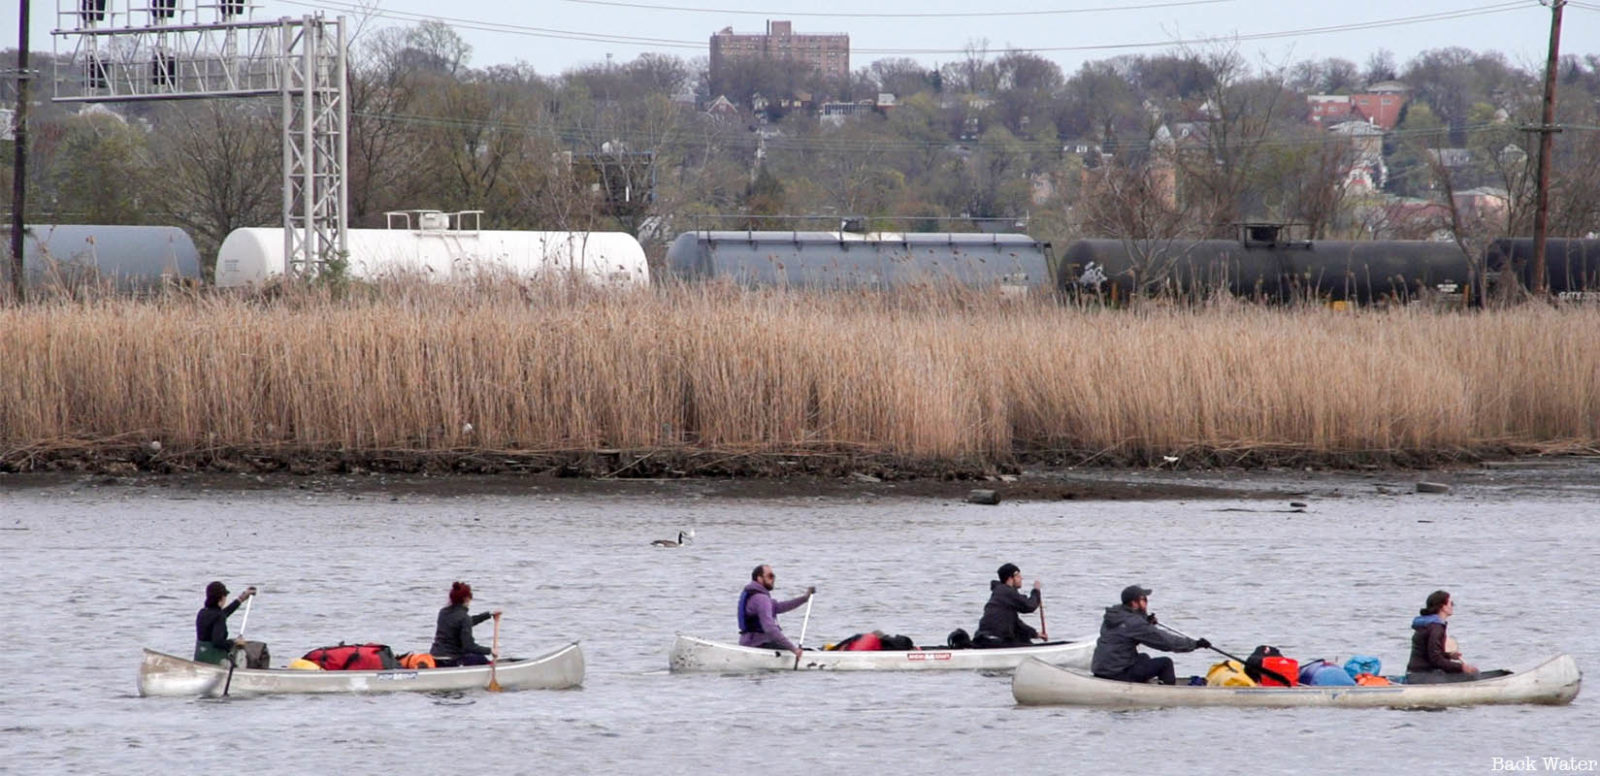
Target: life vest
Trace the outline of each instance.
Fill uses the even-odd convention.
[[[370,643],[358,645],[342,645],[319,648],[308,653],[302,658],[318,665],[325,670],[391,670],[400,667],[389,646]]]
[[[1355,676],[1355,683],[1360,686],[1388,686],[1392,684],[1386,677],[1370,674],[1363,673]]]
[[[771,597],[764,593],[755,593],[748,589],[743,589],[740,595],[738,605],[738,614],[739,630],[740,634],[751,633],[764,633],[758,617],[747,610],[748,601],[753,594]]]
[[[398,659],[398,663],[401,668],[414,670],[423,669],[431,669],[437,667],[437,662],[434,656],[428,653],[413,653],[402,654]]]

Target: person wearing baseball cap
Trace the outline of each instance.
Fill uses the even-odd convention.
[[[240,604],[256,593],[254,586],[249,587],[228,606],[222,606],[229,592],[222,581],[213,581],[207,585],[205,593],[205,604],[196,616],[196,629],[197,639],[194,655],[195,662],[222,664],[236,647],[243,648],[245,644],[243,639],[232,639],[228,638],[227,618],[236,611]]]
[[[1211,647],[1207,639],[1192,639],[1158,627],[1155,616],[1148,611],[1148,600],[1151,590],[1136,584],[1126,587],[1121,594],[1121,604],[1106,608],[1100,633],[1092,659],[1091,670],[1096,677],[1118,681],[1145,683],[1156,677],[1162,684],[1171,685],[1176,683],[1173,661],[1167,657],[1154,658],[1138,651],[1137,646],[1142,645],[1165,651],[1181,653]]]

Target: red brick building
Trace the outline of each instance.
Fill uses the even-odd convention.
[[[849,58],[849,36],[845,34],[794,34],[791,21],[768,21],[766,34],[735,34],[730,26],[710,37],[710,74],[714,83],[720,79],[722,69],[730,60],[746,58],[766,58],[781,62],[786,60],[805,65],[826,77],[835,78],[847,77],[850,71]]]
[[[1307,97],[1310,108],[1310,121],[1328,127],[1351,120],[1365,121],[1385,131],[1393,129],[1399,121],[1402,110],[1409,99],[1408,88],[1397,82],[1385,82],[1369,87],[1366,92],[1350,95],[1311,95]]]
[[[1310,106],[1310,118],[1312,122],[1327,127],[1350,120],[1352,107],[1349,95],[1310,95],[1306,98]]]
[[[1364,93],[1351,96],[1352,111],[1372,124],[1384,130],[1393,129],[1399,121],[1401,110],[1408,100],[1408,96],[1403,93]]]

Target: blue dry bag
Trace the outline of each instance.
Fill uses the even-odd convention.
[[[1361,674],[1381,675],[1381,661],[1376,656],[1356,655],[1346,661],[1343,667],[1346,673],[1353,678]]]

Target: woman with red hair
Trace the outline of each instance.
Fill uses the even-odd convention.
[[[449,595],[450,604],[440,610],[437,621],[436,634],[429,653],[434,656],[438,666],[463,666],[488,664],[490,656],[498,660],[498,652],[475,642],[472,633],[472,627],[492,617],[499,619],[501,610],[472,616],[468,612],[472,599],[472,589],[467,583],[456,581],[452,586]]]

